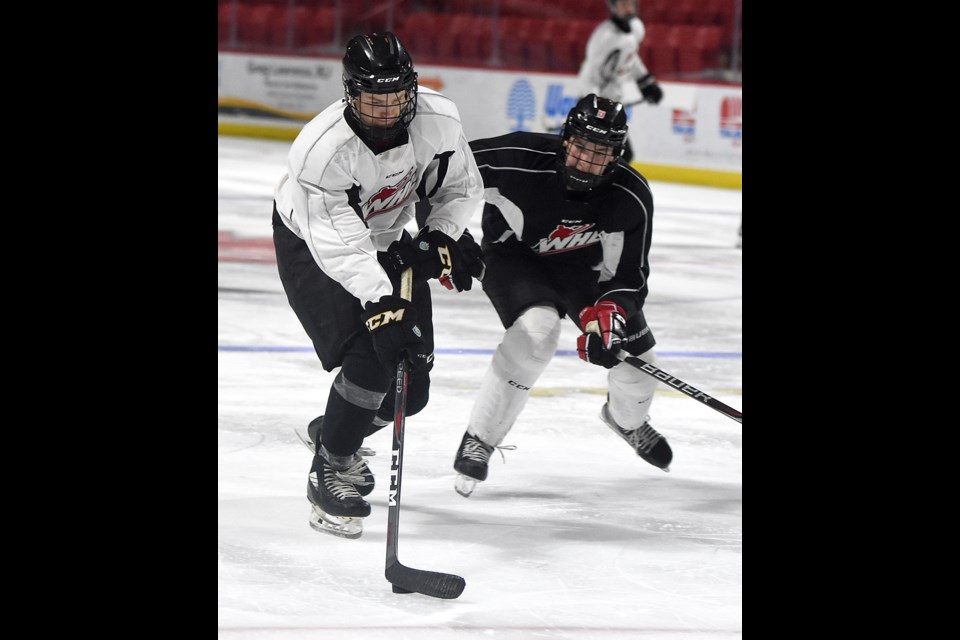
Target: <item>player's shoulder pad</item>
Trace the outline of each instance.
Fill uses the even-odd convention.
[[[646,178],[630,165],[622,160],[618,160],[619,166],[619,170],[613,182],[613,187],[630,192],[638,202],[642,204],[644,209],[648,211],[652,206],[653,202],[652,191]]]
[[[633,188],[640,188],[648,193],[652,193],[648,180],[630,164],[621,159],[618,161],[620,168],[619,175],[616,182],[621,183],[625,186]]]
[[[459,111],[453,100],[442,94],[428,87],[418,87],[417,108],[417,117],[424,116],[443,116],[452,118],[460,122],[460,117]]]
[[[290,154],[292,159],[299,157],[301,162],[306,163],[309,156],[309,163],[315,167],[325,166],[344,146],[353,143],[357,143],[357,137],[344,118],[343,113],[343,101],[331,105],[302,128],[292,144]]]

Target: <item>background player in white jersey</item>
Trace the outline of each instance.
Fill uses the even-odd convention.
[[[600,418],[646,461],[666,471],[672,459],[671,447],[647,420],[658,380],[618,360],[614,355],[620,348],[655,365],[654,338],[641,309],[646,298],[654,201],[647,181],[620,158],[627,135],[626,117],[621,104],[591,94],[581,99],[568,115],[560,136],[523,132],[470,142],[484,181],[483,256],[486,268],[482,283],[506,330],[484,378],[454,463],[457,491],[466,496],[487,477],[489,456],[510,430],[528,399],[529,392],[556,352],[563,316],[568,315],[582,331],[594,320],[598,331],[580,335],[577,345],[580,358],[609,369],[607,402],[602,406]]]
[[[645,36],[645,26],[636,14],[637,0],[607,0],[610,16],[596,27],[587,42],[585,58],[582,63],[578,78],[580,95],[594,94],[616,101],[622,100],[624,84],[628,82],[636,83],[645,101],[656,105],[664,98],[662,90],[639,56],[638,49]],[[632,151],[628,140],[622,157],[629,163],[632,158]]]
[[[470,217],[482,204],[482,183],[453,101],[431,90],[418,88],[412,59],[397,38],[390,32],[353,37],[347,45],[343,63],[344,99],[331,105],[305,126],[290,148],[288,170],[275,190],[273,225],[279,274],[290,304],[312,342],[325,370],[341,367],[329,391],[324,415],[312,421],[307,430],[316,450],[306,492],[313,506],[309,523],[318,530],[354,538],[362,533],[362,518],[370,514],[370,505],[362,498],[373,490],[373,477],[359,450],[365,437],[392,421],[394,396],[388,393],[399,358],[406,353],[411,362],[406,413],[413,416],[427,404],[433,356],[433,334],[429,278],[439,278],[446,287],[467,291],[473,284],[457,243]],[[419,199],[429,199],[433,208],[415,241],[405,229]],[[399,275],[407,266],[414,269],[413,299],[410,303],[399,296]]]

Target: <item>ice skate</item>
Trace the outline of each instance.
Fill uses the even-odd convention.
[[[651,426],[648,421],[638,428],[633,430],[626,430],[620,427],[614,420],[609,411],[609,403],[605,403],[602,408],[600,416],[604,423],[628,443],[643,460],[669,473],[669,466],[672,460],[672,451],[666,439]]]
[[[483,481],[487,478],[489,458],[495,447],[486,445],[477,437],[465,432],[460,446],[457,452],[454,464],[454,468],[458,473],[455,483],[455,491],[465,497],[469,497],[475,488],[478,481]]]
[[[307,496],[313,506],[309,522],[315,530],[349,538],[359,537],[362,533],[362,519],[370,514],[370,505],[362,498],[353,482],[360,472],[359,468],[363,464],[362,457],[358,462],[353,460],[359,456],[338,457],[330,455],[321,444],[320,451],[314,457],[308,481]]]
[[[354,484],[361,496],[367,496],[373,491],[375,484],[375,479],[364,457],[375,455],[375,451],[367,448],[361,447],[354,456],[354,461],[350,475],[356,480]],[[311,452],[316,453],[316,443],[319,439],[320,432],[323,421],[323,415],[310,422],[305,435],[300,429],[294,429],[299,439]],[[353,469],[358,461],[362,463],[360,467]]]

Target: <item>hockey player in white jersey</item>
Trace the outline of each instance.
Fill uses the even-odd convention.
[[[357,538],[371,506],[363,498],[373,490],[374,478],[359,451],[365,437],[392,421],[394,395],[388,392],[400,357],[411,360],[406,415],[414,415],[427,405],[433,354],[432,304],[428,279],[437,277],[448,289],[470,290],[473,278],[456,239],[468,247],[475,245],[469,235],[461,238],[468,220],[482,204],[482,180],[462,130],[458,110],[451,100],[429,89],[419,88],[411,56],[392,32],[356,36],[347,45],[343,63],[344,98],[328,107],[304,127],[293,143],[288,158],[288,170],[276,188],[273,216],[274,241],[280,277],[290,304],[307,333],[326,372],[341,367],[329,391],[324,414],[311,422],[307,431],[315,449],[306,492],[312,507],[310,523],[315,530]],[[419,200],[428,199],[433,208],[415,240],[405,229]],[[411,302],[399,296],[399,274],[411,266],[415,277]]]
[[[655,340],[643,312],[650,269],[648,259],[653,227],[653,197],[647,180],[620,159],[627,134],[627,118],[620,103],[588,94],[569,113],[560,136],[521,132],[470,142],[484,181],[483,242],[483,288],[506,330],[483,379],[454,462],[457,492],[468,497],[479,481],[487,480],[489,456],[502,442],[526,404],[530,391],[557,351],[562,318],[567,315],[583,332],[576,345],[581,359],[608,369],[608,400],[600,409],[600,420],[627,443],[640,458],[666,471],[673,458],[668,441],[652,427],[648,418],[658,380],[620,361],[615,354],[621,350],[656,365]]]
[[[594,94],[615,101],[622,101],[624,85],[629,82],[635,82],[645,101],[657,104],[663,99],[663,91],[639,56],[638,49],[646,34],[645,26],[636,14],[637,0],[606,0],[611,15],[596,27],[587,42],[585,58],[582,63],[578,77],[580,95]],[[628,141],[625,147],[623,159],[629,163],[632,158],[632,150]]]

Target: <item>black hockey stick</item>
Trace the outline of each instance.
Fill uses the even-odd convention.
[[[391,483],[388,501],[387,547],[385,577],[392,585],[393,593],[410,593],[415,592],[436,598],[453,599],[460,596],[465,587],[465,580],[460,576],[411,568],[401,564],[398,558],[398,533],[401,492],[404,429],[408,378],[407,373],[407,363],[402,356],[397,366],[395,396],[395,412],[391,472]],[[412,300],[412,269],[406,269],[401,276],[401,297],[407,300]]]
[[[742,424],[742,413],[723,403],[696,388],[691,386],[668,373],[636,357],[628,355],[623,349],[615,353],[617,358],[678,390],[692,398],[701,402],[741,424]]]

